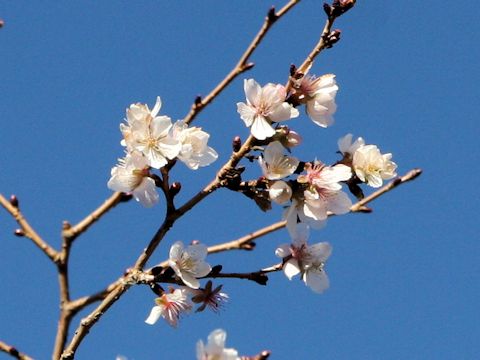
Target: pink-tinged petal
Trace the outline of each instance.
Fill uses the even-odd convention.
[[[257,116],[254,121],[251,128],[251,133],[256,139],[260,140],[264,140],[267,138],[272,137],[275,133],[275,131],[270,124],[266,121],[264,117],[260,116]]]
[[[195,244],[193,245],[189,245],[185,251],[188,256],[194,260],[205,259],[208,253],[208,248],[203,244]]]
[[[325,263],[330,256],[332,252],[332,246],[327,242],[322,242],[310,246],[308,249],[309,249],[309,253],[318,261]]]
[[[315,101],[309,101],[306,106],[306,110],[308,115],[312,120],[315,123],[320,126],[325,128],[334,124],[334,119],[332,115],[335,112],[336,108],[335,102],[327,105],[329,106],[318,103]]]
[[[240,103],[237,103],[237,111],[240,115],[241,118],[244,122],[247,127],[253,126],[252,125],[255,119],[257,113],[256,109],[242,102],[238,102]]]
[[[309,227],[307,224],[303,223],[299,223],[294,229],[288,229],[293,243],[295,247],[299,248],[304,245],[306,245],[310,234]]]
[[[293,118],[295,118],[299,116],[299,111],[296,109],[291,105],[285,102],[281,104],[280,104],[273,109],[273,111],[268,114],[268,117],[271,121],[276,122],[287,120]]]
[[[277,84],[267,83],[262,89],[262,101],[264,104],[268,104],[270,108],[274,108],[279,105],[285,101],[285,96],[286,94],[285,89],[281,84]]]
[[[260,96],[261,98],[262,89],[258,83],[253,79],[245,79],[244,82],[244,89],[246,97],[247,100],[250,105],[256,106],[259,104]]]
[[[177,274],[187,286],[193,289],[197,289],[200,287],[200,283],[199,282],[194,276],[189,273],[185,272],[181,272],[180,274]]]
[[[300,269],[299,266],[298,261],[294,259],[290,259],[284,264],[283,269],[285,274],[289,280],[292,280],[292,278],[300,273]]]
[[[270,143],[269,143],[267,147],[266,147],[263,155],[266,162],[266,163],[271,164],[277,160],[279,158],[283,157],[284,155],[284,148],[282,144],[278,141],[274,141]]]
[[[133,195],[136,200],[140,202],[143,206],[148,208],[153,206],[159,202],[159,196],[156,190],[156,186],[154,180],[148,177],[144,177],[140,185],[133,190]]]
[[[324,271],[316,270],[311,269],[303,274],[303,279],[307,286],[309,286],[313,291],[317,293],[321,293],[329,288],[329,280],[327,275]]]
[[[346,193],[342,191],[336,192],[331,192],[326,195],[328,199],[328,210],[337,215],[345,214],[349,212],[352,205],[352,203],[350,199]]]
[[[211,272],[211,266],[207,263],[203,261],[198,263],[194,270],[195,274],[196,277],[198,278],[206,276]]]
[[[158,306],[154,306],[151,310],[150,314],[149,315],[145,321],[147,324],[151,325],[155,324],[162,315],[164,310],[164,307]]]
[[[275,250],[275,254],[277,257],[284,258],[290,255],[291,255],[291,251],[290,246],[289,244],[282,244]]]
[[[179,241],[177,241],[171,246],[169,254],[169,259],[176,261],[176,260],[180,260],[184,249],[184,245],[183,242]]]

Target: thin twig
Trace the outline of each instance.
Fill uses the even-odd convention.
[[[239,75],[253,67],[253,63],[246,63],[274,23],[283,16],[297,4],[301,1],[299,0],[291,0],[277,12],[270,11],[266,17],[262,26],[255,37],[234,68],[230,72],[207,96],[202,99],[198,99],[193,103],[189,112],[183,120],[186,124],[190,124],[198,114],[202,110],[211,102]]]
[[[56,263],[58,261],[58,257],[59,253],[38,235],[38,234],[30,225],[27,221],[24,216],[21,212],[18,207],[12,205],[4,196],[0,194],[0,204],[7,210],[20,226],[23,232],[22,235],[30,239],[38,248],[42,250],[44,254],[48,256],[52,262]]]
[[[71,242],[77,237],[88,229],[91,225],[97,221],[105,214],[114,207],[120,202],[125,199],[126,195],[120,192],[115,192],[100,206],[82,220],[77,224],[73,226],[65,228],[62,233],[62,236],[66,238]]]
[[[16,359],[23,360],[34,360],[31,357],[19,351],[14,347],[5,343],[2,341],[0,341],[0,351],[2,351]]]

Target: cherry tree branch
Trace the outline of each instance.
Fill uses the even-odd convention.
[[[2,341],[0,341],[0,351],[2,351],[16,359],[21,360],[34,360],[31,357],[19,351],[14,347],[5,343]]]
[[[77,224],[73,226],[65,226],[62,232],[62,236],[72,242],[81,234],[87,230],[93,224],[97,221],[105,214],[119,203],[128,200],[132,197],[120,192],[115,192],[101,205]]]
[[[205,97],[203,99],[198,97],[191,107],[190,111],[183,120],[186,124],[190,124],[198,114],[202,110],[218,96],[237,76],[250,69],[255,65],[247,62],[274,23],[283,16],[297,4],[301,1],[299,0],[291,0],[276,13],[273,7],[268,13],[262,26],[255,37],[252,41],[247,49],[241,57],[236,65],[224,79]]]
[[[58,261],[58,257],[59,253],[45,241],[42,238],[30,225],[20,210],[18,206],[19,205],[15,206],[9,201],[0,193],[0,205],[4,207],[21,227],[21,231],[16,231],[16,235],[20,236],[24,236],[30,239],[51,261],[55,263]],[[18,200],[14,199],[18,202]]]
[[[251,134],[238,151],[234,151],[229,159],[217,173],[216,177],[210,183],[183,205],[177,209],[168,206],[164,221],[144,251],[137,260],[132,270],[124,277],[125,281],[117,285],[113,289],[103,300],[94,311],[81,321],[71,341],[62,354],[61,359],[73,359],[75,353],[82,341],[88,333],[91,328],[101,317],[131,286],[134,282],[129,281],[136,272],[141,272],[146,263],[177,219],[178,219],[191,209],[206,197],[220,187],[227,185],[227,176],[230,171],[234,170],[240,161],[250,150],[255,144],[256,140]],[[243,63],[249,57],[270,27],[272,23],[294,6],[298,1],[291,0],[277,15],[272,11],[270,11],[266,22],[256,37],[249,48],[244,54],[245,60],[240,59],[239,64]],[[234,69],[229,76],[207,97],[204,106],[202,100],[196,101],[191,110],[184,120],[188,125],[199,112],[199,111],[215,98],[233,79],[236,75]],[[318,50],[311,58],[311,60],[320,53]],[[332,18],[330,26],[334,23]]]

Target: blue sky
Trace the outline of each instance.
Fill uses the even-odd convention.
[[[380,2],[362,1],[335,25],[342,30],[342,39],[334,48],[321,54],[311,72],[336,74],[338,83],[336,125],[325,130],[316,126],[303,114],[293,126],[306,139],[296,156],[334,162],[337,139],[350,132],[393,154],[400,175],[417,166],[425,171],[419,179],[388,194],[372,204],[373,214],[353,214],[330,219],[326,228],[311,234],[311,242],[330,241],[334,252],[326,267],[332,287],[322,295],[314,294],[299,281],[289,282],[282,273],[272,274],[267,288],[240,280],[224,281],[224,289],[232,298],[221,314],[203,313],[184,318],[177,330],[160,323],[150,327],[143,322],[153,304],[154,294],[146,287],[134,287],[101,319],[79,349],[77,359],[114,359],[118,353],[137,360],[195,358],[195,343],[218,327],[228,331],[228,345],[251,355],[270,348],[273,359],[474,359],[480,350],[478,313],[480,261],[477,190],[479,173],[476,142],[480,130],[477,118],[479,94],[478,3],[470,2],[467,8],[446,2],[405,0]],[[129,104],[140,101],[152,105],[159,94],[163,100],[162,112],[177,120],[185,116],[196,94],[206,94],[232,68],[260,26],[271,2],[248,1],[231,2],[87,1],[52,2],[5,1],[0,4],[0,16],[6,23],[0,34],[0,142],[4,147],[0,160],[0,193],[18,195],[22,210],[36,230],[58,248],[62,220],[77,222],[112,193],[106,186],[111,168],[122,154],[118,127]],[[216,164],[193,173],[180,163],[172,174],[183,186],[180,199],[186,200],[211,180],[217,168],[229,158],[231,138],[248,134],[236,111],[236,102],[244,100],[243,79],[252,77],[261,82],[285,83],[291,62],[299,65],[316,41],[325,21],[320,1],[304,1],[277,24],[252,58],[256,68],[239,78],[194,121],[211,134],[211,145],[221,154]],[[50,358],[58,312],[58,293],[55,269],[29,241],[11,235],[17,224],[3,211],[0,215],[0,260],[1,274],[0,339],[39,359]],[[163,208],[145,209],[133,201],[117,208],[75,243],[71,263],[73,297],[97,291],[120,276],[136,259],[162,220]],[[235,193],[219,190],[177,223],[149,264],[164,260],[173,241],[198,239],[209,245],[230,240],[279,220],[281,209],[262,214],[251,201]],[[209,261],[231,271],[251,271],[276,263],[274,248],[290,239],[284,229],[259,240],[256,252],[213,255]],[[254,164],[248,173],[255,177],[261,172]]]

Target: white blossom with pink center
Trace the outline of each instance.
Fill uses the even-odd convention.
[[[258,160],[261,167],[264,175],[267,179],[272,180],[277,180],[288,176],[294,173],[297,168],[299,164],[299,160],[292,156],[288,156],[283,153],[285,149],[282,144],[278,141],[274,141],[269,143],[264,152],[262,157],[261,155]]]
[[[156,323],[160,317],[163,317],[169,325],[176,327],[179,319],[182,313],[189,312],[192,308],[192,304],[188,296],[188,292],[184,289],[175,289],[173,292],[164,294],[155,300],[157,305],[153,307],[149,315],[145,321],[147,324],[152,325]]]
[[[285,260],[283,267],[284,273],[290,281],[295,276],[300,274],[302,279],[307,286],[311,288],[314,292],[321,293],[329,287],[329,280],[324,268],[326,262],[332,251],[331,245],[327,242],[323,242],[312,245],[308,245],[309,227],[305,224],[299,224],[294,231],[290,231],[292,238],[292,244],[284,244],[277,248],[275,253],[279,257]]]
[[[107,185],[110,190],[128,193],[132,193],[133,197],[145,207],[151,207],[159,201],[159,196],[156,189],[155,181],[149,177],[149,167],[146,159],[141,153],[134,151],[135,152],[128,153],[125,158],[119,160],[119,164],[111,169],[111,177]]]
[[[237,110],[246,126],[251,128],[251,134],[257,139],[262,140],[271,137],[275,134],[275,130],[270,123],[282,121],[297,117],[300,113],[290,104],[285,102],[286,96],[286,92],[285,87],[279,84],[275,84],[269,83],[262,87],[253,79],[244,80],[244,89],[246,96],[247,103],[241,102],[237,103]]]
[[[150,166],[158,169],[166,165],[169,159],[174,159],[179,153],[182,147],[181,143],[171,135],[172,124],[171,119],[167,116],[157,116],[161,107],[161,100],[158,96],[154,107],[151,111],[146,104],[132,104],[127,111],[127,124],[121,124],[120,128],[123,134],[124,138],[122,145],[126,146],[129,151],[136,150],[144,154]]]

